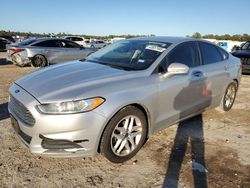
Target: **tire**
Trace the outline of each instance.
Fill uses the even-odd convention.
[[[147,121],[145,116],[143,112],[137,108],[133,106],[127,106],[118,112],[110,121],[106,127],[103,133],[100,144],[100,152],[110,161],[114,163],[122,163],[132,158],[140,149],[146,141],[147,129]]]
[[[229,111],[232,107],[234,103],[236,97],[237,89],[237,83],[235,82],[231,82],[227,87],[226,89],[220,105],[220,109],[225,112]]]
[[[90,48],[94,48],[94,45],[91,45]]]
[[[43,67],[47,66],[47,59],[42,55],[35,55],[32,59],[31,65],[34,67]]]

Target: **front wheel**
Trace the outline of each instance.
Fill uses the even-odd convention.
[[[100,146],[100,150],[103,155],[110,161],[116,163],[121,163],[126,161],[133,157],[140,149],[143,145],[145,143],[147,131],[147,121],[145,116],[143,112],[137,108],[133,106],[128,106],[123,109],[116,114],[110,121],[104,131],[101,141]]]
[[[222,100],[221,107],[224,111],[229,111],[232,107],[234,103],[236,97],[237,89],[237,84],[234,82],[233,82],[229,84],[226,90]]]

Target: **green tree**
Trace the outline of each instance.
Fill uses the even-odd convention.
[[[202,36],[199,32],[195,32],[192,36],[192,38],[202,38]]]

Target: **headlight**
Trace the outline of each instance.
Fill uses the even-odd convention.
[[[37,107],[40,112],[47,114],[67,114],[85,112],[90,111],[96,108],[106,101],[104,99],[100,97],[95,97],[97,98],[93,98],[84,100],[70,101],[58,103],[53,103],[38,105]]]

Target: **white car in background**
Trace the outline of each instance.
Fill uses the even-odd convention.
[[[99,49],[104,47],[108,45],[107,43],[106,43],[102,40],[94,40],[96,41],[91,41],[90,43],[90,47],[93,48],[99,48]]]
[[[83,37],[73,36],[69,36],[64,38],[72,41],[80,45],[84,46],[85,47],[90,47],[86,45],[88,44],[85,42],[85,38]]]

